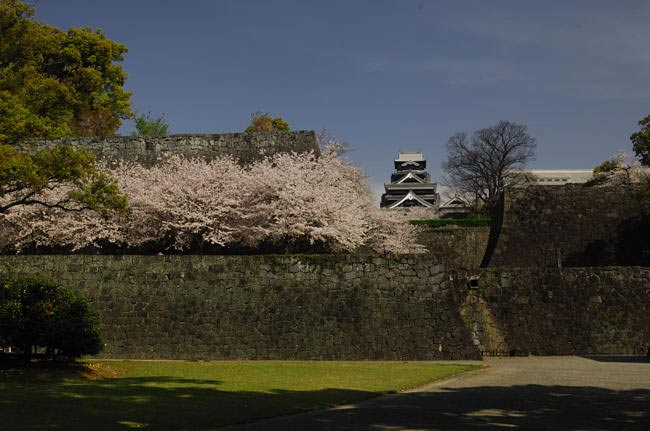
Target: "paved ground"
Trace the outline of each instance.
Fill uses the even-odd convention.
[[[268,430],[305,430],[309,431],[332,430],[454,430],[479,429],[483,431],[510,429],[535,430],[650,430],[650,359],[643,357],[602,357],[538,357],[491,359],[483,362],[490,367],[483,371],[437,383],[413,392],[380,397],[355,405],[254,423],[246,426],[223,428],[231,431]]]

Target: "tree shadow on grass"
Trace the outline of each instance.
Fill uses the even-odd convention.
[[[377,394],[369,392],[341,389],[326,389],[314,391],[298,391],[272,390],[268,392],[239,391],[235,392],[218,390],[219,381],[194,379],[162,377],[145,377],[106,379],[93,381],[73,379],[64,376],[54,377],[46,381],[33,381],[30,375],[10,375],[0,379],[0,424],[12,430],[122,430],[135,429],[158,430],[204,429],[332,406],[339,403],[357,401]]]
[[[502,387],[474,387],[455,389],[442,389],[437,392],[398,394],[370,401],[352,409],[331,410],[326,412],[294,419],[286,418],[261,425],[235,429],[260,429],[267,430],[306,429],[310,431],[329,430],[446,430],[474,430],[489,431],[510,429],[533,430],[574,430],[593,431],[616,430],[646,431],[650,429],[650,390],[645,389],[617,391],[594,387],[522,385]]]
[[[95,372],[85,364],[80,362],[33,361],[26,364],[20,356],[0,358],[0,383],[2,383],[4,378],[19,378],[23,377],[32,381],[53,383],[61,381],[65,379],[78,379],[91,377]]]
[[[21,374],[0,375],[0,427],[13,430],[123,430],[134,429],[157,430],[205,429],[328,407],[335,404],[358,401],[377,395],[371,392],[332,388],[313,391],[272,390],[267,392],[244,391],[232,392],[219,390],[219,380],[160,377],[117,378],[89,381],[64,373],[49,373],[49,379],[34,379],[31,370]],[[509,429],[542,430],[650,430],[650,389],[614,390],[595,387],[520,385],[459,388],[441,388],[435,392],[396,394],[362,403],[359,407],[332,410],[249,425],[246,429],[277,430],[396,430],[407,429],[430,430],[478,430],[485,431]]]

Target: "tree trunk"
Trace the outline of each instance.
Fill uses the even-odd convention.
[[[23,350],[23,358],[25,362],[26,363],[27,363],[31,362],[32,354],[32,345],[30,344],[25,344]]]

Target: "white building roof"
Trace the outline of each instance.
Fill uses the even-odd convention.
[[[593,169],[554,170],[543,170],[533,169],[531,170],[525,170],[522,172],[533,174],[536,178],[532,181],[538,184],[553,185],[557,185],[573,183],[584,183],[593,178]]]
[[[398,162],[415,161],[417,162],[425,160],[422,152],[398,152],[398,158],[394,161]]]

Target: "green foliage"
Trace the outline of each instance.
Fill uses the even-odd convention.
[[[94,157],[86,150],[80,150],[69,146],[61,145],[44,149],[33,154],[20,151],[10,145],[0,145],[0,214],[18,205],[40,205],[68,210],[77,210],[88,209],[103,212],[116,210],[125,211],[127,204],[127,197],[120,193],[117,181],[98,171],[96,167]],[[43,193],[62,185],[72,186],[69,192],[58,201],[45,200]]]
[[[130,94],[123,89],[126,74],[117,62],[122,61],[127,48],[123,45],[107,39],[100,30],[70,28],[67,32],[34,20],[34,9],[21,0],[0,0],[0,144],[13,144],[20,140],[32,137],[55,138],[72,135],[89,136],[114,134],[121,124],[121,120],[130,117]]]
[[[650,166],[650,114],[638,122],[642,129],[630,136],[636,156],[640,159],[641,163],[646,166]]]
[[[608,182],[609,174],[610,174],[620,168],[621,168],[621,161],[614,159],[610,159],[604,161],[593,169],[593,177],[584,183],[584,187],[590,187],[602,185]]]
[[[341,258],[335,255],[325,254],[302,254],[296,256],[300,256],[300,260],[305,263],[309,265],[321,268],[335,268],[337,264],[341,262]]]
[[[473,330],[473,322],[471,318],[471,317],[465,315],[461,315],[462,320],[466,328],[471,331]],[[470,292],[470,296],[472,294],[471,290]]]
[[[411,220],[410,223],[414,225],[420,225],[425,226],[431,228],[436,228],[453,225],[455,226],[470,227],[475,227],[490,226],[490,219],[484,218],[475,218],[473,219],[433,219],[415,220]]]
[[[132,132],[131,136],[164,136],[168,134],[168,128],[169,126],[165,120],[163,115],[157,118],[151,118],[151,113],[149,112],[146,114],[140,114],[136,113],[133,118],[136,127],[136,131]]]
[[[272,125],[274,130],[277,131],[290,131],[290,128],[288,123],[281,118],[277,117],[272,120]]]
[[[645,175],[647,176],[642,177],[639,186],[639,198],[641,202],[645,202],[649,204],[650,206],[650,175]]]
[[[93,311],[86,299],[77,294],[69,291],[48,280],[28,277],[19,279],[10,283],[0,283],[0,340],[6,344],[22,348],[26,359],[30,358],[34,348],[45,348],[47,353],[54,359],[58,356],[64,356],[68,358],[76,358],[82,355],[99,353],[102,346],[98,331],[99,321],[97,313]]]
[[[617,160],[611,159],[603,162],[599,165],[593,169],[593,171],[594,175],[601,174],[605,174],[613,171],[619,168],[621,163]]]
[[[251,115],[251,123],[245,130],[246,133],[270,133],[278,131],[290,131],[289,124],[279,117],[273,118],[268,114],[259,111]]]

